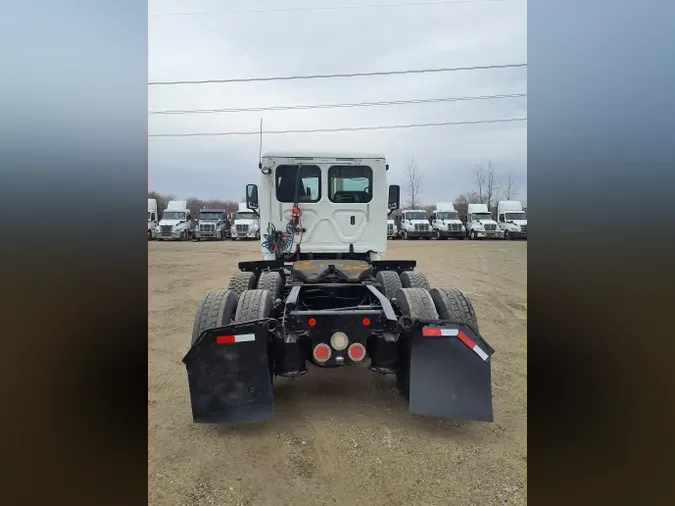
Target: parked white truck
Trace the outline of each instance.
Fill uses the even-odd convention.
[[[191,239],[193,235],[193,226],[191,214],[186,201],[169,201],[160,221],[158,228],[158,234],[157,238],[160,240],[168,239],[185,240]]]
[[[527,238],[527,216],[520,201],[499,201],[497,207],[497,215],[499,228],[503,233],[504,239],[508,240],[515,238]]]
[[[467,228],[469,238],[476,240],[480,238],[501,238],[503,235],[496,222],[493,220],[488,208],[487,204],[469,204],[467,215]]]
[[[466,238],[466,229],[462,223],[457,212],[452,203],[444,202],[439,202],[436,206],[436,210],[431,214],[430,219],[431,226],[438,240],[439,239],[446,239],[450,237],[456,238],[460,240]]]
[[[397,227],[394,219],[388,219],[387,222],[387,239],[394,239],[398,238],[398,229]]]
[[[427,216],[426,211],[422,210],[403,210],[400,215],[397,216],[397,225],[399,232],[399,236],[404,239],[409,239],[414,238],[419,239],[421,238],[430,239],[434,237],[434,233],[429,223]]]
[[[253,211],[247,208],[246,203],[239,203],[239,211],[234,215],[233,225],[231,229],[231,236],[232,240],[242,239],[260,239],[260,225],[259,216]]]
[[[148,199],[148,240],[156,239],[157,235],[158,215],[158,205],[156,199]]]

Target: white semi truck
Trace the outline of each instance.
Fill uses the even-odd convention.
[[[469,238],[476,240],[482,238],[501,238],[503,235],[496,222],[493,220],[488,208],[487,204],[469,204],[467,215],[467,228]]]
[[[430,239],[434,236],[434,232],[431,227],[425,210],[403,210],[400,215],[397,216],[397,224],[400,237],[404,239],[421,238]]]
[[[260,235],[259,216],[252,210],[248,209],[246,203],[239,203],[239,211],[235,214],[231,231],[231,240],[260,239]]]
[[[499,228],[502,232],[505,240],[516,238],[527,238],[527,216],[520,201],[499,201],[497,207],[497,215]]]
[[[460,240],[466,238],[466,229],[459,218],[459,216],[452,203],[445,202],[441,202],[436,204],[436,210],[430,215],[430,220],[433,231],[438,239],[446,239],[450,237],[456,238]]]
[[[398,229],[397,227],[394,219],[388,219],[387,222],[387,238],[390,239],[394,239],[398,238]]]
[[[158,240],[168,239],[185,240],[191,239],[194,231],[191,214],[186,201],[182,200],[180,201],[169,201],[163,215],[158,227]]]
[[[148,199],[148,240],[152,240],[157,238],[158,212],[158,205],[156,199]]]
[[[482,337],[471,301],[456,287],[433,288],[414,260],[380,260],[387,250],[386,214],[399,208],[400,187],[386,183],[388,165],[383,155],[347,153],[267,153],[261,157],[259,183],[246,185],[247,207],[258,212],[263,231],[258,258],[242,258],[226,289],[208,292],[195,315],[189,350],[183,360],[186,368],[193,420],[198,423],[221,424],[261,422],[275,415],[275,383],[278,377],[309,381],[327,368],[343,368],[342,375],[361,374],[364,365],[373,373],[394,375],[412,414],[462,420],[492,422],[491,355],[495,352]],[[285,396],[298,384],[294,382],[283,384]]]

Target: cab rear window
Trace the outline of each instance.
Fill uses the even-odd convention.
[[[366,203],[371,201],[372,197],[372,186],[373,176],[372,169],[367,166],[331,166],[328,172],[329,194],[329,201],[337,203]]]
[[[321,172],[318,166],[314,165],[302,165],[298,176],[298,165],[280,165],[276,170],[276,197],[279,202],[288,203],[294,203],[297,194],[298,202],[319,202],[321,194]]]

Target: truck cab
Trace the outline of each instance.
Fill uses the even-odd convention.
[[[370,154],[296,153],[273,152],[263,155],[260,165],[262,174],[260,185],[247,185],[247,200],[255,190],[262,228],[265,232],[261,246],[264,258],[268,260],[299,252],[306,252],[316,258],[327,255],[365,255],[374,260],[386,251],[388,190],[386,182],[387,165],[384,156]]]
[[[193,235],[193,227],[191,213],[187,205],[187,201],[169,201],[161,219],[158,228],[159,232],[158,237],[159,240],[169,239],[182,240],[189,240]]]
[[[200,210],[195,227],[195,239],[198,241],[202,239],[208,239],[223,240],[230,237],[230,222],[224,209],[212,209],[204,208]]]
[[[260,239],[260,223],[259,216],[255,211],[248,209],[246,203],[239,203],[239,208],[238,212],[234,214],[233,225],[231,228],[231,236],[232,240],[247,240]]]
[[[158,217],[158,207],[156,199],[148,199],[148,240],[156,239],[157,235]]]
[[[467,214],[467,229],[469,238],[475,240],[483,238],[499,238],[503,235],[497,224],[493,219],[488,209],[487,204],[469,204]]]
[[[518,201],[498,201],[497,210],[498,225],[506,240],[516,238],[527,238],[527,214],[523,209],[522,203]]]
[[[422,238],[427,239],[434,237],[434,232],[429,223],[426,211],[417,209],[410,209],[408,210],[403,210],[397,217],[398,219],[397,224],[401,238],[406,239],[418,239]]]
[[[452,203],[437,203],[435,211],[431,214],[430,219],[431,226],[435,234],[438,239],[446,239],[451,237],[463,240],[466,236],[466,228],[462,223],[457,212]]]

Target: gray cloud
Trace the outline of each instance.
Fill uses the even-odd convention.
[[[202,16],[149,17],[149,75],[150,81],[370,71],[414,68],[453,67],[526,62],[526,1],[510,1],[401,8]],[[426,173],[423,199],[430,203],[451,198],[471,188],[470,167],[491,159],[498,169],[512,168],[518,180],[520,198],[526,199],[526,122],[396,130],[265,136],[264,149],[384,152],[390,162],[392,182],[403,183],[403,170],[408,159],[414,156]],[[270,106],[279,105],[354,102],[519,93],[527,91],[526,68],[367,78],[150,87],[150,110]],[[234,131],[255,131],[262,116],[268,130],[304,129],[525,117],[527,110],[526,97],[510,99],[365,108],[150,117],[149,132]],[[192,195],[208,198],[240,198],[245,184],[257,180],[258,137],[151,138],[149,142],[151,188],[185,197]],[[303,6],[280,1],[232,2],[192,2],[173,0],[150,5],[150,12],[171,12],[261,9]],[[335,2],[321,1],[310,5],[329,6]]]

